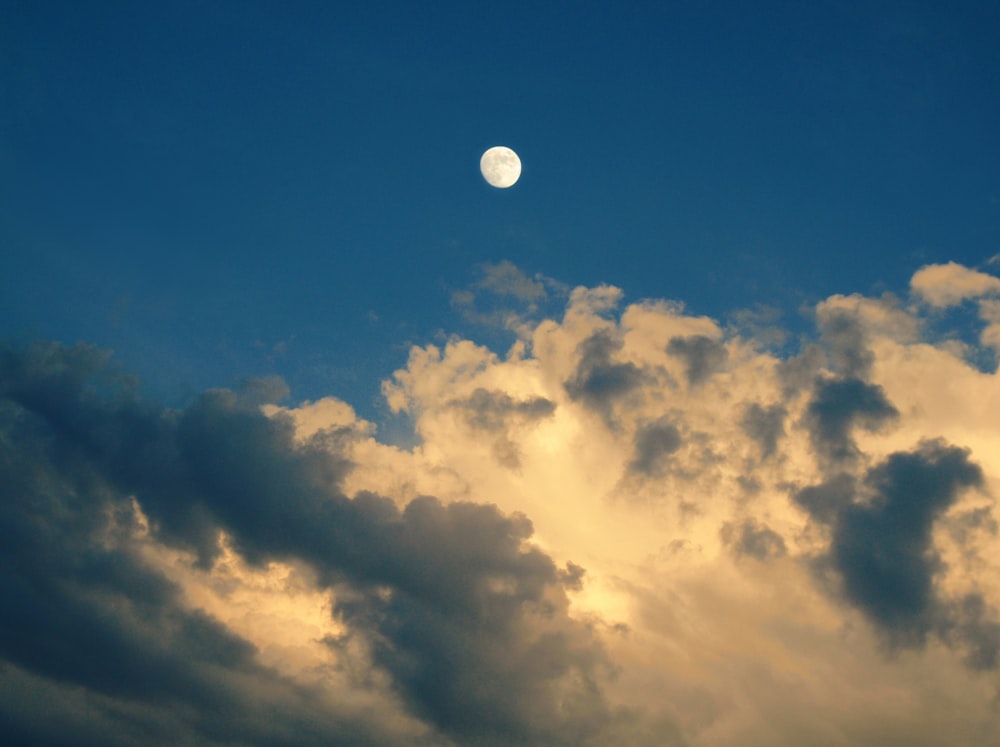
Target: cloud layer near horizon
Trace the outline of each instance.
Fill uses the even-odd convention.
[[[993,363],[1000,326],[997,278],[954,264],[923,267],[912,277],[911,298],[834,296],[813,308],[816,334],[794,345],[767,314],[738,314],[728,323],[689,314],[679,302],[650,300],[624,305],[621,290],[606,286],[570,290],[502,263],[454,301],[472,321],[505,325],[518,339],[503,355],[463,338],[412,349],[408,363],[383,385],[389,407],[411,416],[419,443],[408,449],[379,440],[374,428],[336,397],[290,406],[281,381],[251,381],[242,391],[210,390],[179,411],[146,402],[102,350],[42,343],[4,349],[0,358],[0,725],[10,744],[119,745],[163,744],[699,745],[997,744],[1000,659],[1000,570],[994,501],[1000,476],[1000,389]],[[967,320],[948,311],[964,304],[977,308],[976,329]],[[539,311],[563,298],[564,309],[547,319]]]

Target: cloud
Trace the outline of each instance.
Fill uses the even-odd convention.
[[[479,388],[466,398],[452,401],[451,406],[462,414],[466,423],[472,428],[483,430],[495,434],[494,453],[500,463],[516,470],[520,465],[520,452],[511,434],[511,430],[552,415],[556,404],[543,397],[535,397],[521,401],[516,401],[504,392],[491,392],[483,388]]]
[[[832,525],[843,510],[852,504],[856,488],[856,479],[848,473],[840,472],[820,483],[803,488],[794,493],[794,500],[801,506],[815,519],[825,524]]]
[[[997,618],[996,610],[991,608],[980,593],[970,593],[946,606],[944,620],[939,622],[943,627],[943,633],[957,641],[966,651],[966,663],[978,670],[995,670],[1000,664],[1000,622]]]
[[[510,261],[503,260],[497,263],[485,263],[480,267],[481,277],[470,286],[452,293],[451,304],[467,320],[477,324],[523,332],[526,319],[534,318],[550,299],[551,295],[561,296],[565,294],[565,287],[553,280],[538,274],[532,279]]]
[[[537,279],[532,280],[521,270],[512,263],[506,260],[494,264],[487,263],[483,268],[483,278],[478,282],[479,287],[490,290],[499,295],[508,295],[527,302],[536,302],[546,298],[547,294],[544,283]]]
[[[668,417],[654,422],[640,426],[635,435],[635,456],[629,465],[629,470],[634,473],[639,473],[652,476],[660,472],[664,465],[664,460],[679,449],[683,443],[683,439],[679,429]]]
[[[505,393],[492,392],[479,387],[468,398],[452,401],[452,406],[464,412],[467,422],[473,427],[494,432],[502,430],[509,420],[514,419],[536,420],[551,415],[555,408],[555,404],[541,396],[522,401],[516,401]]]
[[[479,369],[459,366],[464,355],[444,356],[424,376],[439,388],[422,390],[408,380],[404,399],[426,441],[407,468],[443,474],[465,486],[489,486],[490,499],[533,516],[539,541],[588,568],[582,589],[570,595],[576,608],[628,628],[627,638],[604,637],[611,656],[624,670],[608,693],[668,718],[691,744],[755,743],[772,744],[822,743],[833,732],[846,744],[923,738],[929,745],[950,743],[922,714],[962,711],[966,706],[952,699],[945,708],[912,685],[914,676],[947,677],[981,707],[969,669],[990,668],[998,589],[984,569],[995,568],[990,502],[984,494],[957,488],[931,512],[914,563],[905,541],[885,544],[885,565],[916,585],[929,578],[931,600],[922,614],[891,629],[862,589],[856,566],[878,550],[863,538],[864,521],[844,519],[870,504],[877,476],[908,454],[936,465],[934,454],[912,446],[944,436],[984,473],[984,484],[995,480],[994,430],[983,408],[996,379],[970,367],[952,347],[923,338],[924,318],[887,297],[835,296],[816,306],[817,335],[789,357],[780,357],[755,340],[729,332],[724,358],[689,388],[686,356],[671,354],[670,339],[720,338],[712,321],[687,315],[678,303],[642,301],[617,310],[619,291],[575,289],[563,317],[539,323],[524,350]],[[506,477],[485,459],[474,458],[480,439],[452,436],[440,393],[472,390],[485,382],[520,398],[540,397],[556,405],[550,417],[514,438],[521,446],[521,471]],[[868,693],[873,709],[868,716],[855,698],[856,725],[825,709],[839,697],[818,680],[808,697],[774,668],[776,660],[801,662],[792,669],[840,673],[843,693]],[[699,667],[699,653],[681,657],[693,670],[673,687],[666,672],[688,671],[670,651],[724,650],[731,670],[744,660],[754,673],[734,694]],[[793,725],[764,694],[781,681],[818,719]],[[909,673],[884,651],[886,639],[922,652]],[[875,693],[878,687],[909,692],[923,710],[887,704]],[[658,705],[643,697],[640,682],[653,682],[683,706]],[[729,697],[754,701],[758,716],[741,719],[721,705]],[[983,518],[969,526],[960,547],[950,536],[952,521],[969,514]],[[969,711],[970,734],[982,734],[991,717]],[[703,700],[692,703],[691,681],[706,683]],[[982,597],[981,613],[963,612],[965,601]],[[751,606],[762,594],[769,600],[762,612]],[[770,672],[768,688],[759,688],[760,671]],[[874,512],[868,522],[888,522],[887,515]],[[772,713],[767,733],[761,726],[764,713]],[[795,648],[809,638],[816,648]],[[822,648],[831,658],[811,658]]]
[[[766,459],[777,453],[779,441],[785,434],[784,421],[788,413],[782,404],[773,404],[766,407],[755,401],[746,406],[740,424],[748,435],[759,444],[762,458]]]
[[[1000,667],[1000,550],[993,497],[1000,486],[998,374],[976,368],[948,336],[987,346],[965,330],[928,332],[926,305],[903,306],[890,296],[835,295],[815,305],[816,329],[795,348],[772,349],[776,331],[748,325],[727,329],[671,300],[625,302],[622,290],[603,286],[571,290],[563,310],[543,319],[519,316],[518,341],[501,354],[469,338],[416,347],[382,387],[390,407],[411,419],[415,433],[405,446],[390,442],[335,395],[298,404],[282,382],[250,380],[238,391],[208,390],[176,410],[139,397],[140,386],[99,349],[41,343],[0,352],[0,725],[16,744],[410,744],[449,747],[519,744],[612,745],[993,744],[1000,724],[993,692]],[[484,293],[535,294],[511,265],[492,272]]]
[[[615,405],[627,398],[629,394],[640,389],[644,377],[640,368],[631,361],[618,362],[613,359],[614,354],[623,348],[623,343],[614,340],[610,334],[602,331],[594,334],[581,342],[577,350],[578,361],[576,370],[565,383],[566,390],[572,399],[584,402],[589,407],[604,416],[608,422],[612,422]]]
[[[765,525],[761,525],[750,518],[741,524],[727,523],[723,525],[721,532],[723,539],[732,549],[737,556],[746,556],[762,561],[783,556],[786,552],[786,546],[782,536]]]
[[[836,379],[820,379],[816,381],[814,393],[806,411],[805,421],[817,456],[832,463],[851,462],[859,457],[860,453],[852,437],[853,428],[857,426],[872,431],[878,430],[898,416],[898,411],[888,400],[881,386],[864,382],[856,378]]]
[[[230,534],[234,549],[258,567],[272,560],[301,560],[313,567],[321,584],[344,591],[336,610],[352,636],[364,638],[374,666],[390,675],[394,690],[414,712],[443,733],[490,745],[522,740],[577,744],[584,734],[596,734],[609,715],[598,688],[604,654],[587,628],[568,617],[563,574],[546,554],[525,545],[532,524],[523,516],[504,516],[493,506],[418,498],[401,509],[391,500],[367,492],[349,500],[338,488],[350,464],[328,451],[320,436],[297,446],[288,416],[268,417],[232,391],[208,391],[180,413],[160,411],[133,400],[108,380],[98,384],[113,389],[106,400],[96,392],[104,357],[87,349],[50,347],[5,353],[3,394],[10,425],[3,442],[22,444],[5,462],[10,492],[18,496],[8,534],[15,535],[3,636],[11,662],[55,680],[92,688],[107,695],[160,699],[183,691],[186,700],[211,706],[220,692],[205,683],[201,668],[236,676],[277,679],[254,663],[252,647],[196,612],[185,612],[157,574],[128,571],[129,559],[101,549],[104,512],[122,512],[129,496],[136,496],[158,540],[196,551],[201,567],[208,569],[221,558],[220,529]],[[66,592],[56,578],[79,574],[81,590]],[[61,559],[44,558],[43,546],[61,547]],[[38,473],[48,494],[24,484]],[[588,717],[568,723],[562,714],[576,709]],[[88,492],[61,499],[75,485],[87,486]]]
[[[843,305],[829,300],[820,304],[817,309],[817,322],[826,346],[827,354],[833,365],[834,370],[845,377],[856,378],[867,377],[874,358],[867,346],[866,327],[852,310],[845,309]]]
[[[203,612],[184,605],[182,589],[145,558],[146,527],[130,496],[113,485],[134,472],[133,467],[104,460],[111,451],[130,458],[156,443],[158,428],[150,412],[122,403],[108,405],[91,387],[103,386],[128,399],[113,377],[101,381],[108,357],[89,347],[38,346],[22,352],[2,352],[0,399],[0,532],[4,539],[0,578],[0,711],[5,737],[30,743],[55,743],[71,745],[175,743],[222,744],[326,744],[347,741],[363,744],[402,744],[419,732],[413,726],[399,731],[363,712],[341,706],[317,688],[291,682],[257,662],[255,647]]]
[[[1000,352],[1000,300],[994,299],[983,299],[979,301],[979,315],[982,320],[986,322],[986,326],[982,331],[980,335],[980,341],[983,346],[991,349],[996,352]]]
[[[969,461],[968,452],[939,441],[927,441],[911,452],[896,452],[867,472],[859,484],[840,479],[837,489],[801,494],[799,500],[818,519],[833,527],[828,559],[843,580],[844,594],[896,643],[917,644],[939,623],[932,619],[941,606],[932,589],[933,576],[940,571],[940,561],[931,544],[934,522],[957,500],[960,490],[983,485],[982,469]]]
[[[697,335],[689,337],[675,337],[670,340],[667,347],[667,353],[683,358],[686,377],[690,385],[695,386],[706,380],[710,375],[724,366],[727,358],[726,350],[722,344],[704,335]]]
[[[984,296],[1000,294],[1000,278],[968,268],[954,262],[943,264],[927,265],[916,272],[913,276],[910,284],[912,292],[929,305],[942,308],[958,305],[964,301]]]

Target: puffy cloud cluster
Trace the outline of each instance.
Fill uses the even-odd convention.
[[[620,290],[606,286],[568,291],[560,314],[540,318],[562,288],[503,263],[455,301],[467,312],[482,292],[511,302],[476,319],[500,324],[518,337],[503,355],[464,338],[417,348],[383,388],[388,404],[414,420],[416,446],[380,442],[376,429],[336,398],[280,407],[281,382],[254,382],[242,391],[209,390],[179,411],[146,402],[100,350],[44,344],[4,350],[0,362],[0,723],[14,744],[153,744],[700,745],[997,744],[1000,643],[998,544],[993,502],[1000,470],[1000,383],[974,343],[989,348],[996,278],[955,264],[923,268],[913,276],[911,299],[834,296],[815,307],[817,334],[788,354],[773,326],[719,321],[687,313],[680,302],[647,300],[625,305]],[[941,307],[977,303],[982,329],[939,331]]]

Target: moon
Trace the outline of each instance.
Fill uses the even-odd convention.
[[[494,146],[485,151],[480,160],[480,169],[484,179],[491,185],[498,188],[508,188],[517,182],[521,172],[521,162],[517,154],[510,148],[503,146]]]

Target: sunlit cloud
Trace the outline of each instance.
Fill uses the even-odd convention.
[[[1000,294],[1000,278],[968,268],[954,262],[943,264],[926,266],[915,273],[911,280],[911,287],[914,293],[931,306],[944,307],[956,305],[966,300],[978,298],[983,296]]]
[[[3,507],[0,518],[8,559],[1,568],[3,669],[4,717],[24,732],[61,737],[45,718],[58,709],[94,743],[133,744],[129,729],[157,728],[183,741],[206,744],[648,745],[991,744],[1000,721],[995,703],[1000,667],[1000,548],[994,502],[1000,482],[1000,391],[998,380],[926,320],[938,308],[979,299],[983,347],[995,346],[997,278],[953,263],[922,268],[913,276],[910,298],[835,295],[814,306],[815,333],[791,352],[776,352],[773,316],[733,325],[690,313],[678,300],[627,301],[624,291],[607,285],[550,294],[555,286],[504,263],[489,267],[457,305],[472,309],[483,292],[505,300],[485,322],[514,332],[509,347],[498,352],[463,336],[412,348],[404,365],[382,383],[387,405],[413,419],[414,446],[389,443],[337,395],[295,404],[280,380],[252,381],[239,392],[211,389],[180,410],[141,400],[100,350],[45,344],[5,349],[0,366]]]

